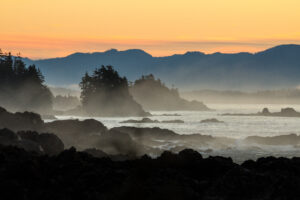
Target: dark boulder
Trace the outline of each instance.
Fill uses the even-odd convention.
[[[55,135],[54,134],[46,133],[40,134],[36,132],[26,131],[27,132],[22,131],[24,132],[18,132],[18,135],[24,140],[29,140],[34,142],[40,145],[45,153],[49,155],[55,155],[63,151],[64,149],[64,145],[62,141]]]
[[[0,108],[0,128],[6,128],[10,129],[14,131],[29,130],[38,130],[42,128],[44,123],[40,115],[35,113],[29,112],[25,112],[21,113],[19,112],[15,113],[11,113],[7,111],[3,108]]]

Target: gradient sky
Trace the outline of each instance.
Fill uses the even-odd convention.
[[[83,52],[102,51],[113,48],[121,49],[140,48],[155,56],[161,56],[188,51],[200,51],[208,53],[219,51],[228,53],[241,51],[256,52],[280,44],[295,43],[300,45],[300,0],[295,0],[0,0],[1,9],[0,28],[0,47],[4,51],[21,52],[22,56],[33,58],[60,57],[78,51]]]

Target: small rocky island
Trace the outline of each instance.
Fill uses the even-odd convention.
[[[271,113],[268,108],[264,108],[261,112],[249,114],[243,114],[237,113],[233,114],[229,113],[223,114],[223,116],[263,116],[280,117],[300,117],[300,112],[297,112],[295,109],[291,108],[282,108],[280,112],[275,112]]]
[[[184,123],[184,121],[182,120],[162,120],[164,121],[153,120],[149,118],[144,118],[140,120],[134,120],[132,119],[120,122],[121,123]]]
[[[212,119],[205,119],[200,121],[200,123],[224,123],[224,121],[221,121],[215,118],[210,118]]]
[[[203,103],[195,100],[191,101],[182,98],[179,93],[178,89],[174,88],[170,88],[165,85],[160,79],[156,79],[153,74],[148,74],[150,75],[143,76],[139,79],[134,82],[129,88],[130,93],[137,102],[142,105],[143,108],[148,111],[150,110],[155,111],[177,111],[181,110],[198,111],[207,111],[211,110]]]

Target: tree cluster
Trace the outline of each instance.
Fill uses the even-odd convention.
[[[147,114],[137,102],[133,98],[129,93],[128,84],[126,77],[120,77],[117,71],[114,70],[112,66],[103,66],[95,70],[91,76],[87,72],[82,79],[80,86],[82,91],[81,93],[82,109],[90,115],[97,116],[140,116]]]
[[[203,103],[195,101],[191,102],[181,98],[179,94],[178,89],[173,87],[169,88],[163,83],[162,83],[160,79],[156,79],[151,73],[150,75],[143,76],[132,84],[130,88],[130,91],[134,98],[139,103],[147,110],[209,110]]]
[[[15,57],[8,53],[3,53],[0,50],[0,105],[10,110],[23,111],[27,110],[30,111],[35,111],[40,113],[44,113],[48,112],[52,110],[52,95],[50,91],[44,84],[44,78],[40,70],[35,67],[35,65],[31,65],[27,67],[20,57]]]

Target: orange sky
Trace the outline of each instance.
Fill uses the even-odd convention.
[[[197,50],[209,53],[217,51],[228,52],[248,51],[253,52],[265,49],[272,46],[285,43],[295,43],[300,44],[300,0],[295,0],[0,0],[1,9],[0,28],[0,46],[4,51],[21,52],[24,57],[39,58],[63,56],[78,51],[83,52],[102,51],[112,48],[116,48],[122,50],[132,48],[140,48],[156,56],[160,56]]]

